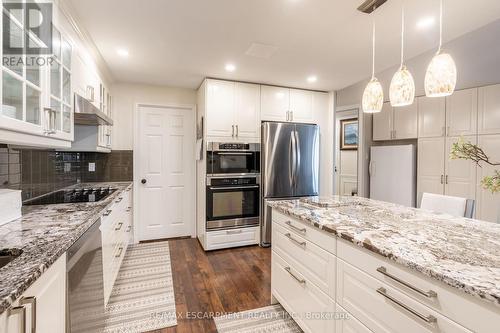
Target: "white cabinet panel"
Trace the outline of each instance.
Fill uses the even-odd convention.
[[[478,99],[479,104],[478,111],[478,134],[500,134],[500,85],[493,85],[490,86],[479,88]]]
[[[418,104],[419,103],[415,102],[411,105],[402,107],[397,107],[393,108],[393,115],[394,113],[393,122],[393,126],[394,134],[393,139],[408,139],[417,138],[418,134]]]
[[[235,82],[208,80],[207,85],[207,99],[206,112],[207,136],[224,137],[230,137],[234,136],[234,121],[235,99]]]
[[[477,88],[457,91],[452,95],[446,98],[446,131],[448,136],[476,135],[477,131]]]
[[[482,179],[486,176],[490,176],[494,175],[494,170],[499,170],[500,167],[495,167],[483,164],[480,165],[483,167],[477,168],[477,210],[476,214],[477,218],[483,220],[491,222],[496,222],[500,223],[500,193],[493,194],[488,190],[484,189],[481,184]],[[479,135],[478,144],[486,153],[492,162],[496,163],[500,163],[500,135]]]
[[[266,86],[262,85],[261,88],[261,120],[266,121],[288,121],[289,119],[288,115],[290,103],[290,89],[286,88],[270,86]]]
[[[314,118],[312,99],[313,93],[310,91],[294,89],[290,89],[290,103],[291,121],[301,123],[313,123],[315,119]]]
[[[417,99],[418,107],[418,137],[420,138],[437,137],[444,136],[446,116],[445,105],[445,98],[418,97]]]
[[[240,138],[260,138],[260,86],[255,84],[240,83],[236,83],[236,105],[235,112],[236,136]]]
[[[453,143],[457,142],[459,138],[457,137],[446,137],[445,164],[445,194],[447,195],[461,197],[469,199],[475,199],[476,195],[476,165],[474,162],[466,160],[452,160],[449,156]],[[463,139],[474,144],[476,143],[476,136],[465,136]]]
[[[335,333],[371,333],[371,331],[348,312],[336,303],[336,310],[337,314],[341,314],[346,316],[336,320],[336,329]]]
[[[418,185],[417,206],[420,206],[421,197],[423,192],[439,194],[444,194],[444,175],[445,139],[439,137],[437,138],[433,138],[419,139],[418,144]]]
[[[390,140],[392,139],[393,119],[393,109],[389,102],[383,104],[381,112],[373,114],[373,141],[379,141]]]
[[[259,236],[259,227],[249,227],[247,228],[242,228],[227,230],[214,231],[210,231],[206,233],[207,240],[206,241],[207,246],[206,246],[205,250],[214,250],[218,249],[236,247],[252,245],[258,244],[260,239]]]

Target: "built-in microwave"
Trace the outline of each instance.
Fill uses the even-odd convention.
[[[260,218],[260,176],[252,176],[216,177],[207,177],[206,196],[206,230],[226,229],[239,227],[258,226]]]
[[[224,175],[229,176],[237,174],[240,175],[256,175],[260,174],[260,143],[228,143],[210,142],[207,148],[207,175],[223,176]]]

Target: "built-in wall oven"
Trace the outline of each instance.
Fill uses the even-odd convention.
[[[207,151],[207,172],[206,195],[206,230],[226,229],[259,225],[260,217],[260,143],[227,143],[213,142],[208,144]]]

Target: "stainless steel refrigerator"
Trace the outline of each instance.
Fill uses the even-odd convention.
[[[319,183],[319,127],[315,125],[273,122],[263,122],[261,129],[261,169],[262,187],[261,232],[261,245],[265,247],[271,245],[271,210],[267,205],[267,201],[271,200],[288,199],[318,195]]]

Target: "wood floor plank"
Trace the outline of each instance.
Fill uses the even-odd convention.
[[[155,331],[149,333],[215,333],[216,329],[211,314],[243,311],[270,305],[271,250],[254,246],[206,252],[205,253],[196,239],[174,239],[169,240],[177,314],[179,314],[177,326]]]

